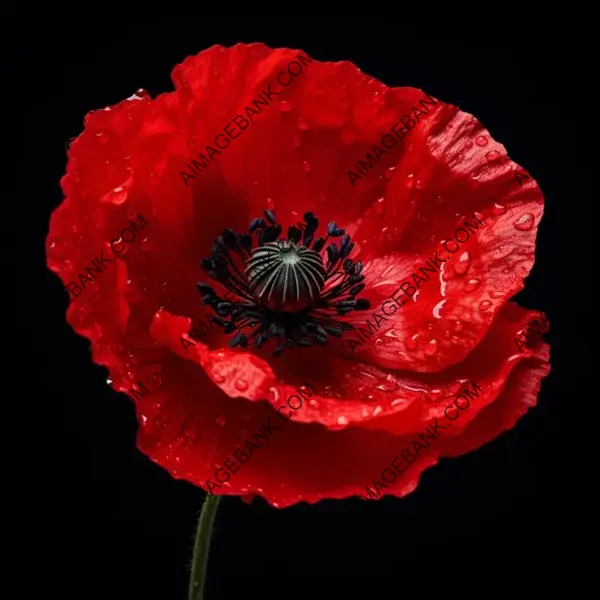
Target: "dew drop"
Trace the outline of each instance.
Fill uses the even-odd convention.
[[[479,308],[482,312],[489,310],[490,307],[491,309],[492,304],[490,301],[486,300],[485,300],[480,303]]]
[[[529,231],[532,227],[534,223],[534,219],[533,215],[529,213],[525,213],[518,218],[514,223],[515,228],[520,231]]]
[[[240,391],[245,391],[248,389],[249,385],[247,380],[241,378],[237,380],[236,379],[235,385],[236,389]]]
[[[405,340],[405,346],[407,350],[412,352],[416,350],[418,345],[417,338],[418,338],[418,334],[413,335],[415,336],[410,337]]]
[[[480,136],[482,135],[476,137],[475,142],[477,145],[481,147],[485,147],[488,143],[488,139],[484,136]]]
[[[505,206],[501,205],[496,203],[495,205],[494,203],[494,208],[493,210],[495,215],[501,215],[505,214],[507,210]]]
[[[430,357],[434,356],[437,352],[438,350],[439,344],[438,340],[434,338],[425,346],[424,350],[424,354],[429,357]]]
[[[379,406],[376,406],[373,412],[373,416],[375,416],[381,413],[382,411],[382,407],[378,405]]]
[[[463,328],[463,324],[460,320],[456,320],[454,326],[456,332],[461,331]]]
[[[309,162],[305,161],[303,163],[303,170],[306,172],[310,172],[312,167],[311,166]]]
[[[459,275],[465,275],[468,271],[471,265],[472,259],[469,252],[463,252],[456,262],[453,267],[454,271]]]
[[[500,153],[498,151],[494,150],[490,151],[486,154],[486,159],[490,162],[491,162],[498,159],[500,157]]]
[[[399,338],[398,331],[394,329],[392,329],[390,330],[383,335],[386,337],[390,337],[398,339]]]
[[[390,403],[390,407],[392,407],[392,408],[404,402],[405,401],[401,398],[397,398],[399,399],[395,399]]]
[[[226,378],[224,374],[221,369],[217,368],[213,370],[213,379],[215,383],[219,384],[224,382]]]
[[[466,292],[471,292],[475,290],[480,284],[481,283],[479,279],[475,278],[471,279],[469,279],[465,284],[464,288]]]
[[[283,112],[289,112],[293,107],[292,103],[288,101],[284,100],[283,100],[279,102],[280,110]]]
[[[342,425],[347,425],[348,423],[349,422],[347,417],[342,415],[337,418],[337,424]]]
[[[491,298],[495,299],[503,297],[505,294],[504,292],[496,291],[491,291],[489,294]]]
[[[320,407],[319,402],[313,399],[309,401],[309,406],[314,409],[319,409]]]
[[[121,186],[117,186],[102,198],[102,201],[111,203],[118,206],[123,204],[126,200],[128,195],[128,191]]]
[[[395,391],[399,387],[397,382],[393,376],[391,374],[385,378],[384,382],[375,388],[381,391]]]
[[[466,148],[469,149],[473,146],[473,143],[470,141],[469,140],[466,144]]]

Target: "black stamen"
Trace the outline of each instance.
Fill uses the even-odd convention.
[[[268,222],[273,225],[276,224],[276,219],[275,215],[272,211],[268,210],[264,210],[264,214]]]
[[[361,263],[348,258],[354,248],[349,235],[334,222],[328,224],[326,237],[315,237],[320,221],[311,211],[304,213],[304,221],[291,226],[287,229],[287,240],[280,239],[283,228],[277,223],[274,211],[264,210],[264,218],[252,219],[247,233],[237,234],[227,227],[214,241],[210,258],[201,259],[201,268],[235,296],[227,302],[212,287],[203,282],[197,284],[203,303],[216,311],[211,321],[223,328],[225,334],[236,333],[229,341],[229,346],[247,348],[250,344],[259,349],[272,339],[275,345],[274,356],[278,356],[286,349],[326,344],[329,336],[340,338],[344,331],[353,330],[353,326],[337,319],[354,310],[365,310],[371,305],[367,300],[355,298],[365,287]],[[341,238],[338,242],[328,243],[329,238]],[[256,242],[253,247],[253,232],[256,232]]]
[[[296,244],[298,244],[302,238],[302,231],[298,228],[294,226],[290,226],[288,229],[288,240]]]
[[[260,228],[264,228],[266,225],[264,219],[260,218],[255,218],[251,223],[249,227],[249,232],[251,233]]]

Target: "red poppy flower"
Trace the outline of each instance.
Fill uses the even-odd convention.
[[[322,63],[300,51],[239,44],[231,48],[214,46],[174,68],[175,91],[152,99],[143,91],[114,106],[88,114],[84,132],[72,143],[62,188],[67,199],[53,214],[47,244],[49,267],[59,275],[72,297],[66,318],[76,331],[91,340],[94,361],[108,368],[114,389],[134,395],[139,422],[138,447],[172,474],[218,494],[261,494],[274,506],[361,495],[397,454],[430,426],[468,381],[482,390],[461,417],[381,493],[402,496],[414,489],[423,470],[445,456],[456,456],[478,447],[511,427],[536,401],[542,378],[548,373],[549,347],[543,342],[515,347],[515,340],[539,313],[522,309],[509,299],[522,288],[534,261],[536,231],[543,212],[542,192],[473,116],[413,88],[389,88],[348,63]],[[259,430],[269,439],[253,450],[246,442]],[[286,404],[294,394],[303,405],[292,414]]]

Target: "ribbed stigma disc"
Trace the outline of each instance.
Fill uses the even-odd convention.
[[[317,300],[325,284],[326,274],[320,254],[303,246],[296,246],[292,241],[279,240],[255,249],[246,263],[246,274],[250,288],[261,304],[273,310],[294,312],[311,305]]]

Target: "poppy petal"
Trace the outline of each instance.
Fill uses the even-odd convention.
[[[217,386],[230,397],[242,397],[253,402],[268,401],[276,410],[290,402],[290,406],[301,405],[292,418],[297,423],[317,423],[334,430],[358,427],[381,429],[396,435],[404,435],[427,426],[433,417],[442,415],[445,408],[468,382],[475,382],[482,390],[476,405],[461,422],[463,426],[484,407],[493,402],[518,363],[531,355],[531,349],[517,346],[514,341],[530,321],[540,315],[536,312],[527,311],[512,303],[503,309],[483,342],[465,361],[441,373],[421,374],[384,370],[361,362],[349,362],[334,356],[325,362],[308,350],[298,361],[298,356],[269,363],[251,352],[227,349],[211,350],[203,343],[181,344],[190,320],[160,312],[153,321],[152,334],[157,342],[183,358],[198,363]]]
[[[365,263],[363,270],[366,286],[363,295],[371,301],[371,311],[349,314],[347,320],[358,330],[345,336],[348,353],[357,359],[390,369],[407,369],[426,372],[438,371],[463,360],[483,339],[497,314],[511,297],[524,287],[524,281],[533,266],[536,229],[542,214],[542,206],[535,201],[523,201],[516,204],[507,204],[505,212],[484,219],[485,225],[474,231],[466,243],[447,245],[455,254],[448,253],[440,243],[432,244],[423,254],[397,253]],[[460,219],[447,231],[466,230]],[[524,231],[519,224],[525,222],[527,227]]]

